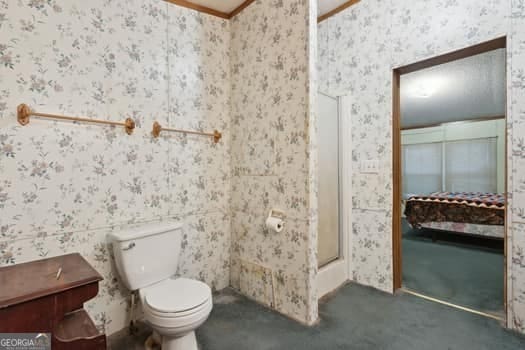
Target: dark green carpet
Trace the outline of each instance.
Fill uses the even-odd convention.
[[[287,350],[376,349],[402,350],[449,349],[467,350],[500,349],[525,349],[525,338],[503,329],[497,321],[424,300],[410,295],[394,296],[354,284],[349,284],[340,290],[334,298],[320,306],[320,324],[314,327],[303,326],[242,297],[233,294],[214,297],[217,303],[208,321],[198,330],[197,335],[202,350]]]
[[[349,284],[338,291],[335,297],[320,305],[320,323],[312,328],[304,326],[245,298],[228,289],[214,296],[214,308],[207,322],[197,330],[197,337],[201,350],[320,350],[344,349],[375,350],[379,349],[398,350],[495,350],[525,349],[525,337],[503,329],[498,321],[452,308],[407,294],[395,296],[354,284]],[[144,348],[144,341],[152,331],[143,325],[136,336],[129,336],[126,330],[109,337],[109,350],[138,350]]]
[[[502,316],[503,312],[504,284],[504,262],[503,251],[494,246],[497,242],[481,239],[463,238],[452,235],[437,234],[438,242],[432,242],[430,230],[412,230],[404,224],[404,233],[402,245],[403,263],[403,283],[405,287],[420,293],[456,304]]]

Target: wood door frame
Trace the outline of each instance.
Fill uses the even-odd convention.
[[[393,183],[393,205],[392,216],[393,254],[393,293],[402,288],[402,241],[401,218],[402,173],[401,164],[401,128],[400,79],[401,75],[475,55],[502,48],[507,48],[507,42],[506,35],[492,40],[441,55],[404,66],[393,69],[393,90],[392,119],[393,171],[392,175]],[[507,239],[507,208],[505,214],[504,257],[504,312],[507,316],[507,248],[508,244]],[[505,138],[505,192],[506,204],[508,190],[507,185],[508,173],[507,158],[508,134]],[[509,92],[506,84],[506,93],[505,97],[507,102]],[[505,118],[507,127],[507,108],[505,108]],[[505,71],[507,72],[507,57],[505,63]],[[505,81],[508,78],[505,72]]]

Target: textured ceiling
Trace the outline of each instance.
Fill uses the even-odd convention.
[[[501,116],[505,115],[506,102],[505,97],[505,49],[500,49],[436,66],[401,76],[401,123],[403,128],[412,127],[486,117]]]
[[[224,13],[230,13],[244,2],[246,0],[189,0],[189,2],[207,7]],[[318,0],[318,17],[330,11],[347,2],[349,0]]]

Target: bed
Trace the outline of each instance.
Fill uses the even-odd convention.
[[[429,195],[412,195],[406,200],[404,213],[407,221],[413,228],[425,228],[500,239],[504,239],[505,205],[505,198],[502,194],[473,192],[436,192]]]

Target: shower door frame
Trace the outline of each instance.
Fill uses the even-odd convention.
[[[351,220],[352,185],[351,178],[352,173],[351,152],[351,130],[350,115],[351,107],[349,95],[332,95],[319,91],[318,93],[337,99],[339,128],[339,232],[339,254],[338,258],[320,267],[317,276],[317,281],[318,297],[320,298],[332,292],[350,280],[351,264],[351,229],[352,225]]]

